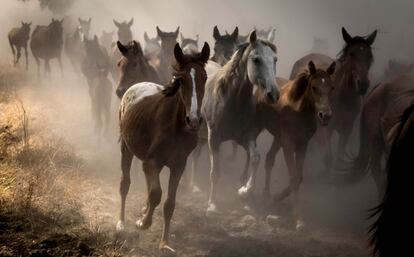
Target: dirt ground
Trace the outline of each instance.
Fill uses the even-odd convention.
[[[116,235],[115,230],[120,204],[118,188],[120,178],[117,115],[118,100],[114,97],[112,103],[113,114],[109,133],[99,139],[94,133],[88,93],[83,78],[66,71],[63,78],[55,74],[51,78],[39,80],[34,76],[2,64],[0,73],[0,256],[159,256],[158,245],[162,229],[162,205],[157,208],[152,227],[147,231],[137,231],[135,224],[145,200],[145,186],[139,161],[133,162],[132,183],[127,200],[126,233]],[[237,197],[238,180],[245,154],[240,149],[235,160],[223,159],[223,177],[220,183],[220,213],[214,217],[205,217],[208,188],[208,164],[205,150],[202,158],[197,179],[202,191],[196,194],[190,193],[181,188],[178,196],[176,210],[173,217],[171,241],[179,256],[296,257],[369,257],[366,231],[369,224],[367,210],[375,205],[376,197],[372,184],[369,179],[351,188],[338,188],[322,183],[318,176],[321,170],[317,154],[310,154],[306,163],[305,180],[302,192],[306,229],[302,231],[295,231],[290,214],[289,201],[276,205],[269,204],[261,198],[261,182],[252,203],[253,211],[244,209],[244,204]],[[277,158],[272,181],[273,191],[277,191],[286,181],[286,169],[279,153]],[[265,133],[258,139],[263,159],[270,142],[269,136]],[[162,176],[163,190],[165,193],[168,170],[164,170]],[[277,221],[265,219],[269,214],[278,216]],[[223,156],[229,156],[227,144],[222,150]]]

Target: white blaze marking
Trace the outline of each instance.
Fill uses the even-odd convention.
[[[190,114],[190,118],[195,119],[198,117],[197,111],[198,111],[197,97],[195,81],[195,69],[193,68],[191,68],[190,73],[192,81],[193,90],[192,91],[191,105]]]
[[[322,83],[325,83],[325,79],[323,77],[322,79]]]

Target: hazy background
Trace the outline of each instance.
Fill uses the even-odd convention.
[[[279,51],[279,76],[288,76],[293,62],[310,51],[313,45],[313,37],[325,38],[330,42],[326,53],[333,57],[342,47],[341,27],[345,26],[352,35],[367,35],[375,29],[380,30],[374,46],[375,63],[372,71],[374,76],[379,75],[389,58],[401,59],[407,62],[411,60],[412,50],[414,39],[410,32],[414,23],[414,2],[409,0],[399,0],[395,1],[379,0],[264,0],[257,1],[241,0],[211,0],[207,1],[191,0],[74,0],[74,4],[66,14],[75,17],[92,17],[92,32],[100,35],[102,30],[111,31],[116,29],[111,19],[128,20],[133,16],[135,20],[133,27],[134,38],[142,41],[144,31],[148,31],[150,36],[156,35],[155,26],[159,25],[161,29],[168,31],[175,30],[179,24],[185,37],[190,37],[200,33],[200,39],[213,43],[212,34],[213,25],[217,25],[223,34],[226,29],[231,32],[235,25],[239,26],[240,33],[244,35],[250,32],[254,27],[261,28],[276,27],[276,41]],[[10,50],[6,40],[7,32],[11,27],[19,25],[22,20],[31,21],[35,24],[47,24],[51,17],[64,17],[60,14],[53,14],[47,8],[41,11],[37,0],[30,0],[26,2],[15,0],[2,0],[2,6],[0,12],[0,33],[5,40],[0,46],[0,52],[4,60],[11,61]]]

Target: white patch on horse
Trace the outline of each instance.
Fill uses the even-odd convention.
[[[325,83],[325,79],[323,77],[322,79],[322,83]]]
[[[153,95],[158,93],[162,91],[163,88],[164,87],[155,83],[147,82],[142,82],[136,84],[132,86],[127,90],[122,98],[120,106],[120,111],[121,117],[122,119],[123,114],[132,106],[143,100],[145,97]]]
[[[191,68],[190,73],[192,81],[193,90],[192,91],[191,105],[190,114],[190,118],[196,119],[198,115],[197,114],[198,109],[197,96],[195,81],[195,69],[193,68]]]

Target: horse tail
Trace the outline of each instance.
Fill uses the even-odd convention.
[[[334,178],[334,182],[339,185],[345,185],[345,186],[354,184],[360,181],[365,177],[368,172],[370,168],[371,162],[371,147],[373,139],[370,133],[369,128],[370,124],[369,113],[364,112],[364,108],[361,113],[360,122],[359,145],[359,149],[357,157],[349,157],[349,159],[343,161],[343,166],[337,168],[342,172],[337,172],[333,174]]]
[[[397,135],[393,141],[387,163],[387,173],[388,179],[386,191],[382,203],[375,208],[371,210],[370,219],[378,215],[378,219],[370,226],[369,233],[371,234],[370,243],[373,249],[373,254],[379,257],[383,257],[406,256],[407,252],[411,251],[411,238],[408,234],[412,233],[413,226],[411,222],[412,214],[410,203],[412,200],[413,191],[412,190],[413,172],[412,148],[414,145],[414,104],[407,108],[401,118],[401,126],[398,128]]]

